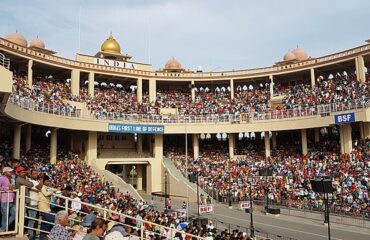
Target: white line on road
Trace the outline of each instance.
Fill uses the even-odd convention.
[[[256,222],[254,223],[258,223],[258,224],[267,226],[272,227],[278,228],[290,231],[299,232],[297,233],[302,233],[310,235],[312,235],[324,238],[325,239],[327,239],[327,235],[322,235],[309,232],[301,231],[302,230],[297,230],[289,228],[279,226],[263,223],[254,221]],[[216,215],[228,218],[234,219],[240,221],[240,218],[237,218],[224,215],[220,214],[214,214],[212,215]],[[343,239],[331,237],[331,239],[334,239],[341,240]]]

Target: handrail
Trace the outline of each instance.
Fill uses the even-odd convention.
[[[141,225],[139,234],[141,234],[140,239],[145,239],[145,235],[144,232],[149,232],[155,234],[147,227],[154,226],[160,229],[166,230],[171,236],[175,236],[176,233],[184,234],[192,238],[200,240],[205,240],[204,238],[188,233],[162,225],[142,219],[141,221],[140,219]],[[108,216],[115,215],[121,217],[128,218],[136,221],[135,217],[105,208],[95,205],[88,203],[83,202],[78,200],[82,207],[84,205],[93,209],[103,215],[99,217],[101,217],[105,220],[113,221],[120,224],[124,225],[124,223],[119,222],[112,220],[110,220]],[[72,209],[69,207],[71,202],[78,202],[75,200],[68,197],[56,194],[54,194],[51,196],[64,200],[64,205],[62,206],[54,203],[50,203],[50,205],[61,208],[67,212]],[[36,199],[32,199],[31,197],[25,196],[25,198],[36,201],[41,202],[40,200]],[[27,206],[25,209],[19,209],[19,211],[24,211],[31,208]],[[24,218],[31,219],[27,216],[20,220],[24,222]],[[74,218],[73,221],[80,222]],[[40,221],[39,219],[33,219],[36,221]],[[25,186],[21,186],[21,188],[26,188]],[[53,222],[49,224],[54,224]],[[134,228],[136,227],[130,226]],[[31,190],[34,191],[34,189]],[[170,238],[173,239],[173,237]]]
[[[0,52],[0,66],[2,66],[9,70],[10,66],[10,59],[5,57],[5,56],[4,54]]]
[[[76,109],[71,106],[52,105],[38,102],[28,97],[11,94],[8,101],[9,102],[27,110],[52,114],[70,118],[74,118],[96,120],[123,122],[127,123],[166,124],[203,123],[222,123],[241,124],[250,123],[258,121],[275,120],[298,118],[322,116],[328,116],[332,113],[368,108],[370,105],[370,97],[359,99],[350,100],[346,102],[338,102],[307,107],[299,107],[295,109],[281,110],[268,110],[257,112],[252,111],[248,113],[232,114],[189,115],[174,115],[146,114],[123,114],[115,112],[110,112],[97,117],[93,112],[90,116],[83,116],[80,109]]]

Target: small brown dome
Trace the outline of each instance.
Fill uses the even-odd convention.
[[[20,33],[16,32],[17,33],[12,33],[7,36],[6,39],[7,40],[14,43],[24,47],[27,47],[27,42],[26,38],[22,35]]]
[[[43,49],[45,49],[45,45],[44,41],[40,39],[37,37],[37,38],[32,40],[30,44],[30,47],[35,47]]]
[[[174,58],[173,58],[169,60],[168,60],[165,65],[164,69],[182,69],[182,67],[179,61]]]
[[[306,60],[308,59],[308,55],[306,51],[302,48],[297,48],[292,51],[292,52],[295,56],[297,60],[302,61]]]
[[[291,61],[296,59],[296,56],[290,51],[286,53],[283,58],[284,61]]]

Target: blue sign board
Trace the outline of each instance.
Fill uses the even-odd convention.
[[[108,126],[108,132],[123,133],[132,133],[151,134],[163,134],[164,132],[164,125],[151,125],[131,124],[123,124],[109,123]]]
[[[335,115],[335,124],[348,123],[355,122],[355,114],[353,113],[349,113],[345,114]]]

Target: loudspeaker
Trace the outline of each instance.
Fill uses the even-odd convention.
[[[196,174],[194,173],[190,174],[189,174],[188,178],[189,176],[189,181],[193,183],[197,182],[196,181]]]
[[[332,183],[331,179],[322,179],[324,180],[317,179],[313,179],[309,182],[311,182],[311,185],[314,192],[321,193],[333,193],[334,191],[333,186],[332,188]]]
[[[278,208],[271,207],[268,209],[268,213],[278,215],[276,214],[280,214],[280,209]]]

